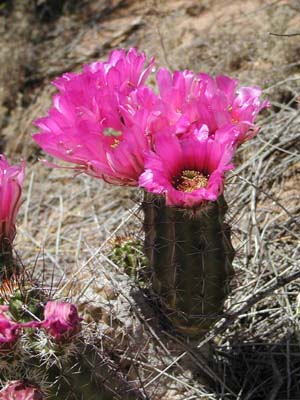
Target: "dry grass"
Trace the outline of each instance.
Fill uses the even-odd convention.
[[[236,156],[236,170],[228,176],[225,195],[230,207],[227,217],[233,228],[233,240],[237,253],[234,263],[235,275],[223,317],[201,343],[190,343],[175,335],[165,321],[157,318],[157,311],[144,290],[117,265],[108,258],[110,240],[115,237],[131,234],[142,240],[141,229],[140,194],[133,190],[111,186],[85,176],[70,177],[72,173],[62,170],[50,170],[38,163],[29,163],[23,207],[19,219],[16,247],[25,265],[43,274],[43,279],[57,288],[57,297],[71,296],[85,316],[89,332],[97,332],[93,336],[100,354],[139,389],[141,399],[212,399],[275,400],[300,399],[299,323],[300,297],[299,263],[300,133],[299,97],[300,81],[297,37],[285,38],[270,36],[269,32],[286,33],[300,31],[300,21],[294,1],[235,1],[227,8],[228,2],[206,1],[199,7],[199,2],[185,0],[165,2],[116,2],[114,13],[106,12],[97,0],[88,1],[80,23],[78,13],[65,14],[59,19],[52,36],[45,27],[35,55],[39,61],[32,74],[33,84],[19,79],[4,87],[5,122],[3,126],[7,153],[16,159],[20,155],[33,158],[34,146],[22,147],[22,143],[27,142],[32,118],[45,110],[49,101],[48,80],[65,70],[77,68],[81,63],[103,55],[109,47],[136,45],[158,55],[158,62],[176,68],[200,69],[215,73],[225,72],[240,78],[244,84],[265,84],[265,94],[273,103],[273,107],[260,118],[262,128],[258,136],[242,148]],[[12,84],[19,94],[17,103],[8,101]],[[67,31],[63,36],[57,33],[61,26]],[[57,49],[60,53],[52,54]]]

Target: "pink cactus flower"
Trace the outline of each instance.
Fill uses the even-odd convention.
[[[82,73],[78,74],[73,73],[64,75],[53,82],[61,92],[54,97],[52,106],[47,117],[34,121],[41,131],[34,136],[34,140],[49,154],[62,160],[75,164],[74,169],[115,184],[137,185],[138,177],[143,170],[144,162],[143,156],[145,151],[149,146],[149,139],[146,135],[148,123],[156,97],[151,89],[142,86],[154,64],[152,59],[148,67],[144,68],[146,60],[144,53],[138,53],[135,49],[131,49],[127,54],[124,50],[112,52],[108,62],[97,62],[85,67]]]
[[[126,54],[126,49],[116,50],[112,51],[109,56],[108,62],[95,62],[85,67],[85,70],[89,70],[93,72],[103,71],[103,75],[106,79],[105,80],[106,85],[112,90],[116,89],[121,93],[127,95],[133,90],[141,86],[143,86],[154,65],[154,58],[151,58],[147,67],[145,68],[146,61],[146,56],[144,52],[140,53],[135,48],[131,48]]]
[[[146,168],[145,172],[141,176],[139,182],[140,186],[145,188],[147,191],[165,196],[167,205],[181,207],[194,208],[207,201],[215,201],[222,192],[224,184],[224,171],[234,168],[230,162],[233,155],[233,148],[227,143],[220,143],[211,139],[199,140],[195,135],[188,139],[180,140],[175,136],[170,136],[162,135],[157,138],[155,146],[155,152],[151,152],[147,155],[145,164]]]
[[[79,318],[77,310],[75,305],[68,303],[64,302],[48,301],[45,307],[44,314],[44,321],[42,321],[41,325],[54,340],[59,341],[68,339],[78,333],[81,329],[81,318]]]
[[[23,162],[21,166],[9,165],[4,155],[0,154],[0,240],[7,240],[11,243],[13,242],[16,232],[15,227],[16,217],[21,203],[20,201],[25,171],[25,165]]]
[[[200,95],[202,88],[202,83],[196,77],[193,72],[186,70],[181,72],[176,70],[173,75],[165,68],[161,68],[157,74],[157,81],[160,97],[162,101],[162,116],[168,120],[170,125],[176,126],[176,134],[180,134],[188,132],[190,126],[196,127],[200,117],[198,108]]]
[[[158,72],[157,77],[157,81],[162,102],[162,111],[161,118],[167,119],[170,125],[174,126],[175,132],[181,137],[186,137],[191,133],[205,125],[208,129],[208,134],[224,143],[225,139],[231,142],[235,145],[239,145],[252,137],[257,133],[258,129],[253,123],[258,113],[264,108],[270,106],[269,102],[260,100],[261,93],[261,89],[254,87],[242,87],[236,93],[238,81],[225,76],[219,76],[214,80],[210,75],[202,73],[196,74],[190,71],[186,70],[182,72],[176,70],[173,75],[165,68],[161,68]],[[224,129],[227,134],[226,139],[224,136]]]
[[[242,87],[237,91],[238,81],[225,76],[218,76],[215,80],[208,74],[200,73],[196,74],[188,70],[171,73],[163,67],[157,73],[158,95],[145,85],[145,81],[153,67],[153,58],[146,66],[146,55],[131,48],[127,53],[124,49],[111,52],[107,62],[96,62],[89,65],[85,65],[81,73],[67,73],[53,82],[60,92],[54,96],[53,104],[47,116],[35,121],[40,131],[34,135],[34,140],[49,154],[72,164],[69,168],[85,173],[113,184],[137,186],[140,176],[145,170],[145,155],[156,148],[156,138],[161,135],[176,136],[181,140],[203,141],[208,139],[216,141],[220,144],[220,148],[235,148],[255,135],[258,129],[254,124],[257,114],[270,103],[260,100],[261,90],[255,87]],[[181,146],[186,148],[187,142]]]
[[[0,399],[3,400],[43,400],[43,395],[41,391],[38,386],[24,379],[23,380],[13,381],[9,382],[0,392]]]
[[[111,51],[107,62],[95,62],[88,65],[84,65],[83,73],[66,73],[60,77],[55,79],[53,83],[62,93],[69,92],[71,88],[75,88],[76,82],[82,88],[82,83],[88,83],[89,78],[97,81],[97,88],[102,90],[108,88],[111,92],[116,90],[119,94],[121,93],[126,96],[132,91],[141,86],[143,86],[148,76],[153,69],[154,63],[154,58],[151,58],[146,68],[145,66],[147,59],[144,52],[140,53],[135,48],[131,48],[127,53],[125,49]],[[82,91],[82,95],[87,94]]]
[[[259,87],[242,87],[236,91],[237,82],[225,76],[218,76],[216,80],[218,86],[221,90],[224,97],[219,103],[223,102],[223,106],[228,110],[228,114],[225,113],[226,121],[222,121],[226,125],[233,125],[236,130],[234,144],[238,146],[255,136],[259,129],[259,127],[255,126],[254,122],[259,112],[263,109],[271,106],[270,101],[260,99],[262,91]]]
[[[14,322],[8,317],[4,314],[8,311],[8,306],[6,306],[0,305],[0,354],[4,352],[9,351],[17,341],[19,337],[20,330],[20,326],[19,324]]]

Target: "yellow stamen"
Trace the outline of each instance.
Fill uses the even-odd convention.
[[[201,188],[205,188],[207,186],[208,180],[208,176],[203,174],[200,172],[196,170],[183,170],[180,176],[176,177],[173,181],[173,185],[177,190],[189,193]]]
[[[114,149],[119,145],[120,141],[121,140],[115,139],[114,138],[114,143],[109,146]]]

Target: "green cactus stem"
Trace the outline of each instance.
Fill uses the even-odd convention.
[[[12,248],[11,244],[8,239],[4,238],[0,238],[0,281],[2,281],[5,277],[9,276],[14,269],[14,264]]]
[[[145,250],[153,273],[152,284],[154,292],[158,295],[164,310],[178,332],[195,338],[203,336],[222,313],[224,302],[228,294],[228,285],[233,275],[232,263],[234,256],[234,250],[231,244],[230,235],[230,228],[223,220],[228,207],[223,197],[219,197],[218,201],[205,204],[196,209],[182,209],[166,206],[163,197],[145,193],[142,207],[144,212]]]
[[[47,301],[48,297],[47,293],[42,289],[40,287],[38,283],[31,279],[24,266],[20,265],[17,273],[5,275],[3,280],[0,280],[0,305],[8,305],[11,313],[15,320],[24,323],[31,321],[34,315],[38,320],[43,317],[43,304]]]
[[[50,390],[52,399],[89,400],[111,400],[115,399],[130,400],[141,400],[145,398],[140,391],[131,383],[127,382],[123,376],[115,368],[111,368],[108,361],[106,362],[91,345],[86,345],[86,349],[81,349],[81,355],[79,352],[76,356],[69,360],[68,364],[63,364],[60,371],[58,366],[51,367],[48,371],[48,382],[56,382]]]
[[[14,257],[12,243],[6,238],[0,237],[0,283],[5,279],[9,278],[15,274],[18,274],[20,271],[20,266],[17,259]]]

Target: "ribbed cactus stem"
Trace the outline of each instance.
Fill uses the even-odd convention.
[[[145,251],[153,271],[153,290],[158,295],[167,315],[178,332],[194,337],[198,337],[204,335],[215,321],[220,317],[225,300],[228,293],[228,284],[233,275],[232,263],[234,256],[234,252],[230,238],[230,228],[224,221],[224,217],[227,210],[227,205],[222,195],[216,202],[211,202],[201,206],[197,210],[189,209],[182,209],[166,206],[163,197],[146,193],[143,204],[145,239]]]
[[[14,262],[12,247],[10,241],[6,238],[4,238],[0,237],[0,283],[2,279],[6,277],[10,277],[15,271],[16,267],[15,266],[15,260]]]
[[[59,390],[55,391],[52,394],[51,398],[54,398],[58,400],[64,400],[68,398],[73,399],[105,400],[112,400],[112,395],[104,390],[92,379],[91,375],[91,371],[85,368],[81,368],[77,373],[65,373],[64,376],[63,384],[60,385]],[[53,371],[50,371],[49,378],[54,380],[56,379],[55,374],[52,378],[51,373]]]
[[[122,400],[142,400],[144,397],[137,387],[135,387],[134,383],[126,380],[123,375],[114,368],[110,368],[93,348],[93,346],[87,345],[85,350],[78,359],[80,365],[82,370],[101,387],[101,391],[98,392],[98,398],[96,395],[96,400],[106,400],[118,398],[122,398]],[[87,399],[90,397],[83,397]],[[117,394],[120,396],[115,396]]]
[[[138,400],[144,398],[137,388],[130,383],[120,377],[116,371],[112,371],[109,366],[99,355],[92,346],[88,345],[84,351],[82,348],[82,353],[70,360],[68,364],[63,365],[61,379],[59,381],[59,388],[54,384],[53,394],[57,400],[61,399],[64,400],[68,398],[72,399],[101,400],[110,400],[120,398],[124,400]],[[48,369],[48,381],[56,382],[59,372],[57,366]]]

